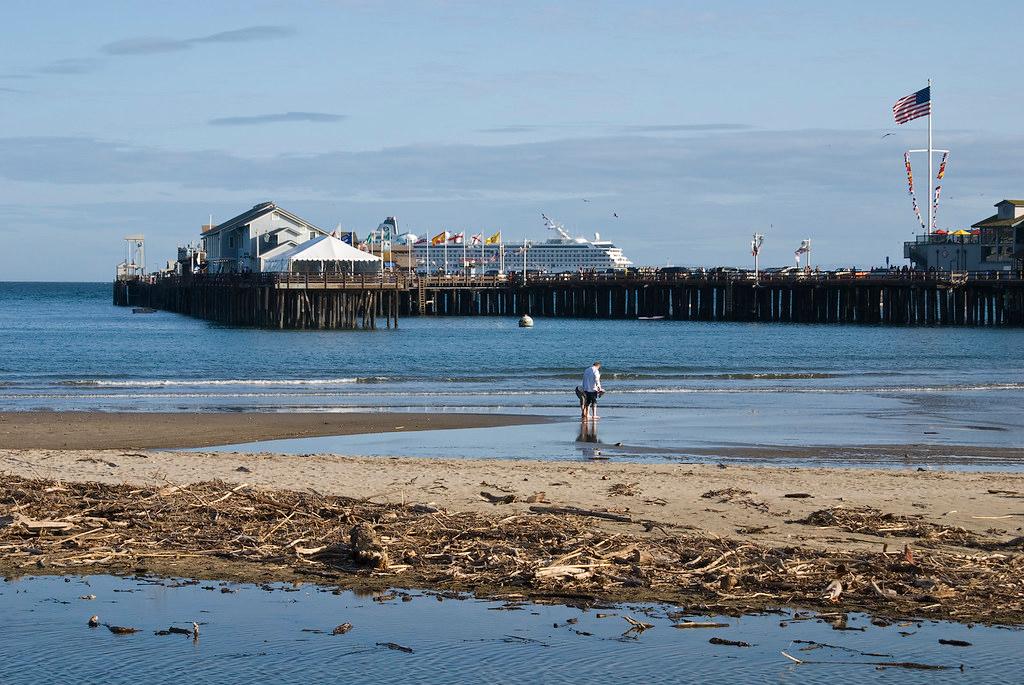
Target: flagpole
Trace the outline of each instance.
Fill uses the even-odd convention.
[[[927,233],[931,234],[933,230],[934,210],[933,191],[932,187],[933,179],[933,135],[932,113],[934,110],[934,102],[932,98],[931,89],[932,81],[928,78],[929,98],[928,135],[928,187],[929,191],[928,204],[928,226]]]
[[[523,257],[523,281],[525,286],[527,275],[527,240],[524,236],[523,249],[522,247]]]

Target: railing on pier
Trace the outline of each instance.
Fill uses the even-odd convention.
[[[857,282],[929,283],[1011,281],[1024,281],[1024,274],[1019,271],[903,271],[898,269],[863,271],[858,270],[779,272],[761,271],[756,278],[753,271],[712,269],[675,272],[636,270],[601,273],[588,272],[551,274],[510,272],[508,276],[440,275],[427,275],[397,271],[370,274],[265,273],[170,275],[153,275],[117,279],[151,283],[185,283],[208,286],[255,287],[275,287],[309,289],[325,288],[392,289],[406,290],[420,287],[431,288],[498,288],[566,284],[621,284],[625,283],[670,284],[740,282],[765,284]]]

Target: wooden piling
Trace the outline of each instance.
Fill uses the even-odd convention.
[[[816,278],[767,278],[758,284],[746,279],[689,275],[670,278],[658,274],[602,277],[582,275],[531,278],[529,283],[490,277],[474,279],[397,278],[387,281],[365,277],[247,274],[123,280],[115,281],[112,294],[115,305],[152,307],[231,325],[294,329],[375,329],[383,317],[385,329],[397,328],[400,315],[438,314],[452,316],[516,316],[527,313],[535,317],[612,318],[662,317],[682,321],[737,321],[948,326],[1024,326],[1024,279],[953,279],[940,277]]]

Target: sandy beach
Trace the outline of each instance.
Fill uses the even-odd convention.
[[[647,584],[600,581],[585,563],[567,587],[611,599],[654,598],[751,606],[784,602],[812,606],[823,604],[822,591],[837,576],[847,585],[843,608],[913,614],[959,619],[1017,621],[1024,617],[1024,594],[1006,580],[1020,575],[1014,560],[1023,521],[1024,475],[903,470],[821,469],[521,461],[489,461],[153,451],[149,450],[0,450],[0,472],[34,480],[12,487],[0,515],[28,515],[16,503],[32,492],[58,493],[75,483],[105,483],[116,489],[103,494],[129,506],[143,487],[155,498],[197,487],[206,492],[185,508],[232,505],[245,493],[270,493],[258,497],[336,497],[334,507],[367,507],[366,519],[387,527],[384,538],[435,544],[449,533],[415,533],[427,517],[468,517],[474,527],[524,526],[487,544],[502,547],[531,527],[570,526],[573,533],[559,532],[547,543],[531,538],[516,554],[534,573],[559,560],[564,536],[607,537],[615,547],[629,546],[639,573],[650,562]],[[518,591],[542,595],[552,589],[537,580],[523,581],[521,568],[507,576],[480,576],[474,551],[463,558],[448,558],[444,570],[405,563],[400,577],[384,573],[377,582],[477,590],[515,584]],[[165,551],[145,567],[209,577],[228,574],[256,580],[289,579],[312,571],[293,554],[276,552],[264,559],[247,554],[243,566],[185,553],[186,565],[171,564]],[[709,544],[743,562],[733,565],[722,562],[699,576],[699,585],[684,591],[671,577],[673,564],[666,549],[696,549]],[[62,558],[64,551],[50,557],[7,553],[0,564],[8,574],[30,565],[34,571],[81,572],[80,557]],[[720,591],[716,585],[767,577],[789,562],[801,572],[783,584],[788,592]],[[129,570],[143,557],[122,553],[87,557],[89,569]],[[287,533],[308,543],[344,542],[346,525],[333,525],[314,534],[299,527]],[[316,573],[340,582],[367,581],[366,574],[346,575],[328,562]],[[72,521],[96,508],[76,501],[45,506],[41,509],[68,507]],[[224,510],[215,516],[244,516],[230,530],[244,529],[251,505],[241,513]],[[893,574],[893,589],[871,584]],[[963,573],[965,588],[952,585],[955,572]],[[998,603],[983,598],[994,593]]]
[[[186,448],[276,439],[449,429],[495,427],[545,422],[545,418],[536,416],[495,414],[387,412],[305,413],[212,412],[194,413],[148,412],[144,413],[110,412],[0,412],[0,449],[107,449]]]
[[[542,491],[545,501],[585,508],[598,508],[678,526],[687,526],[716,535],[740,537],[778,545],[796,543],[826,547],[879,547],[879,537],[852,534],[837,536],[835,531],[791,522],[823,508],[865,506],[900,515],[919,516],[938,525],[961,527],[979,534],[995,528],[1008,537],[1020,534],[1024,522],[1024,474],[821,468],[727,467],[699,465],[429,459],[223,453],[127,452],[120,450],[0,450],[0,471],[32,478],[146,485],[188,484],[217,480],[267,489],[306,490],[381,503],[426,504],[453,511],[502,512],[527,511],[527,498]],[[516,497],[514,503],[496,506],[479,493]]]

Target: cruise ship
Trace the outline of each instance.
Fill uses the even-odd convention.
[[[408,233],[396,235],[395,243],[411,245],[417,271],[424,273],[453,273],[467,270],[475,274],[499,274],[524,271],[548,273],[619,270],[628,268],[633,264],[613,242],[601,239],[600,234],[595,233],[594,240],[571,236],[562,225],[542,214],[546,228],[557,235],[543,241],[505,242],[500,232],[491,235],[479,234],[474,236],[450,232],[437,236],[416,236]],[[377,231],[383,231],[384,224]],[[390,228],[398,233],[395,226]]]

